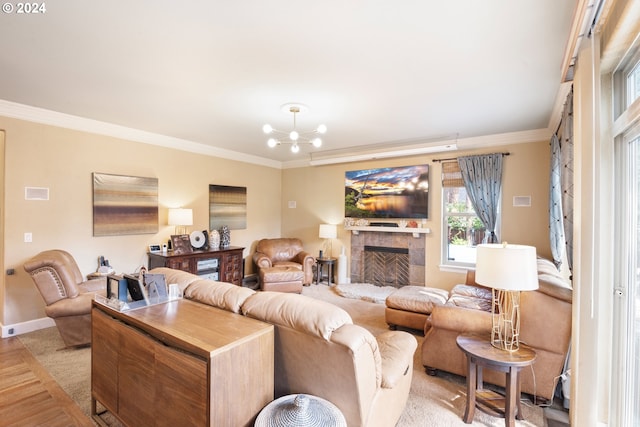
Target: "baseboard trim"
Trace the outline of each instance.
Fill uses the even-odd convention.
[[[1,330],[2,336],[0,337],[5,338],[23,334],[37,330],[44,329],[50,327],[55,326],[55,323],[53,319],[48,317],[45,317],[24,322],[7,325],[2,325]]]

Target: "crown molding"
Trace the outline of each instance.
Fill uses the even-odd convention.
[[[307,167],[311,164],[307,158],[286,162],[277,161],[219,148],[200,143],[139,130],[26,105],[0,99],[0,115],[7,117],[122,139],[215,157],[279,169]],[[571,84],[563,84],[558,94],[549,126],[549,128],[453,140],[441,141],[436,144],[416,144],[371,151],[371,146],[334,156],[328,156],[316,159],[316,164],[328,164],[361,161],[376,158],[402,157],[439,151],[450,151],[452,147],[444,148],[445,145],[457,146],[457,150],[524,143],[548,140],[554,132],[569,89]]]
[[[0,115],[7,117],[96,134],[179,150],[204,155],[280,169],[282,168],[282,162],[272,160],[233,151],[210,146],[205,144],[192,141],[144,131],[95,120],[16,103],[0,99]]]
[[[545,141],[550,140],[553,131],[548,128],[543,129],[539,129],[491,135],[461,139],[457,141],[458,150],[462,150],[476,148],[480,148],[509,145]]]

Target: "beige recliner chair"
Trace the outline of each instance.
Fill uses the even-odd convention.
[[[30,274],[46,304],[45,313],[54,320],[66,347],[85,345],[91,344],[91,307],[93,298],[96,293],[104,296],[106,292],[106,282],[101,278],[85,281],[74,259],[68,252],[61,250],[50,250],[39,253],[24,264],[25,271]]]
[[[313,281],[313,267],[315,263],[313,256],[304,250],[301,240],[296,238],[276,238],[272,239],[263,239],[258,242],[253,258],[254,262],[259,269],[270,269],[274,267],[281,268],[284,272],[288,269],[301,271],[303,272],[302,285],[310,285]],[[263,290],[274,290],[289,289],[288,284],[284,283],[284,279],[281,287],[278,283],[271,283],[267,286],[263,283],[260,284]]]
[[[245,315],[273,324],[275,328],[275,398],[287,395],[302,393],[320,397],[331,402],[339,408],[346,420],[349,427],[384,427],[395,426],[406,405],[412,380],[414,355],[418,343],[414,335],[401,331],[387,331],[375,337],[366,329],[352,323],[352,319],[346,311],[329,303],[301,295],[272,292],[257,292],[246,299],[242,305],[242,311]]]

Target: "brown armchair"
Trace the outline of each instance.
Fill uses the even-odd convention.
[[[304,250],[301,240],[296,238],[277,238],[273,239],[263,239],[259,241],[256,247],[256,251],[253,256],[253,260],[258,269],[274,267],[292,267],[300,270],[304,272],[303,285],[310,285],[313,281],[313,266],[315,263],[314,257]]]
[[[30,274],[42,297],[46,304],[45,313],[54,320],[61,336],[67,347],[91,344],[91,305],[95,294],[106,295],[106,282],[101,278],[85,281],[74,259],[68,252],[61,250],[49,250],[40,253],[29,260],[24,265],[25,271]]]

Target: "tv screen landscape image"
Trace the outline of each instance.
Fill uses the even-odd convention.
[[[345,172],[345,217],[360,218],[373,218],[428,219],[428,213],[429,165],[415,165],[409,166],[350,171]]]

